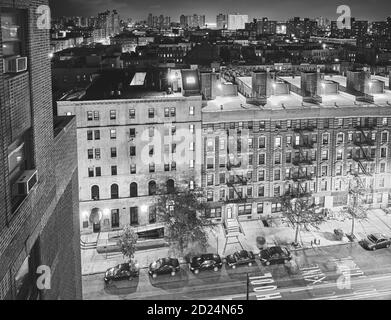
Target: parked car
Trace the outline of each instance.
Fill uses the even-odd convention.
[[[362,247],[368,250],[372,250],[374,251],[378,249],[385,248],[389,248],[391,244],[391,239],[383,234],[377,233],[375,234],[371,234],[367,236],[367,237],[360,241],[360,243]]]
[[[242,265],[246,265],[251,266],[256,263],[256,259],[255,256],[252,251],[241,250],[243,251],[234,252],[236,253],[227,256],[226,259],[227,265],[233,269],[234,269],[238,266]]]
[[[287,248],[278,246],[274,246],[276,247],[272,247],[265,249],[261,250],[259,256],[262,263],[263,264],[268,266],[272,264],[281,264],[286,263],[292,259],[291,254]]]
[[[175,276],[175,275],[180,269],[180,265],[178,259],[170,258],[162,258],[150,264],[149,269],[149,275],[155,278],[159,275],[162,274],[171,274],[171,276]]]
[[[109,269],[105,272],[105,275],[104,280],[106,284],[109,284],[114,281],[129,280],[131,280],[138,277],[139,275],[139,269],[135,266],[128,263],[123,263]]]
[[[221,269],[223,264],[221,258],[218,254],[204,254],[202,255],[193,257],[190,261],[189,267],[192,272],[198,275],[199,271],[207,270],[213,270],[217,272],[217,271]]]

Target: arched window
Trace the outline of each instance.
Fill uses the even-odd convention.
[[[131,183],[130,186],[130,197],[137,197],[138,195],[138,187],[137,183]]]
[[[95,185],[91,187],[91,199],[94,200],[99,200],[99,186]]]
[[[175,184],[174,180],[170,179],[166,182],[167,193],[174,193],[175,189]]]
[[[111,184],[111,199],[118,199],[119,197],[119,188],[117,184],[113,184],[112,186]]]
[[[150,181],[148,187],[149,195],[156,195],[156,182],[154,181]]]

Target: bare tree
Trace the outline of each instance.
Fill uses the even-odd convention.
[[[121,236],[118,241],[118,245],[123,255],[129,259],[130,262],[133,258],[136,250],[136,244],[138,239],[138,235],[130,225],[127,225],[123,230]]]
[[[354,237],[355,220],[359,220],[367,218],[367,213],[368,209],[365,205],[365,196],[367,191],[360,177],[356,174],[350,174],[345,180],[346,185],[347,183],[348,196],[346,209],[343,209],[342,212],[349,215],[352,219],[351,237]]]
[[[208,245],[208,234],[215,226],[208,218],[205,214],[207,208],[202,189],[189,190],[188,188],[180,188],[176,187],[169,193],[163,193],[159,192],[156,209],[159,220],[165,224],[167,232],[167,237],[169,242],[177,246],[181,253],[192,243],[198,243],[205,250]]]
[[[283,215],[288,219],[291,224],[295,229],[295,238],[294,243],[297,244],[298,242],[298,237],[302,229],[308,229],[309,226],[312,226],[318,229],[318,227],[324,220],[324,215],[318,208],[314,203],[313,198],[309,195],[297,195],[297,197],[290,195],[286,195],[282,197]]]

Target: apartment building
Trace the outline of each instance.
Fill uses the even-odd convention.
[[[312,194],[317,204],[326,208],[342,207],[347,204],[347,178],[350,173],[358,173],[367,189],[366,202],[371,207],[388,207],[391,187],[390,149],[391,93],[386,85],[388,79],[379,77],[373,78],[365,71],[348,72],[347,77],[325,75],[318,72],[302,72],[301,76],[279,78],[274,71],[253,72],[251,77],[241,77],[240,81],[246,85],[239,86],[239,95],[226,95],[217,93],[209,99],[202,111],[203,159],[202,182],[210,208],[208,215],[217,221],[224,221],[228,219],[266,219],[279,216],[281,212],[281,196],[288,194],[293,195]],[[217,82],[216,89],[223,86]]]
[[[43,5],[48,5],[48,1],[43,0],[0,1],[0,177],[0,262],[0,299],[34,300],[41,299],[81,299],[80,233],[78,215],[76,135],[76,123],[74,117],[53,117],[52,102],[50,60],[50,34],[48,29],[38,23],[42,11],[37,8]],[[38,267],[50,272],[50,291],[37,287]]]
[[[137,232],[147,237],[151,236],[162,235],[164,227],[159,223],[154,206],[157,192],[171,192],[175,186],[184,186],[192,188],[201,184],[201,113],[202,101],[199,87],[198,72],[193,70],[182,70],[175,73],[175,86],[173,76],[166,70],[149,69],[144,71],[119,71],[103,74],[88,90],[83,98],[73,101],[67,101],[67,97],[58,102],[58,115],[75,115],[77,120],[77,142],[79,166],[80,223],[82,232],[95,232],[119,229],[128,224],[137,227]]]

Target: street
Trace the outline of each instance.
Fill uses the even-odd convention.
[[[303,299],[347,299],[391,299],[391,249],[383,249],[372,252],[364,250],[361,246],[356,243],[326,247],[320,247],[292,252],[293,259],[297,265],[296,269],[283,265],[262,266],[260,262],[251,267],[244,266],[229,270],[225,264],[220,272],[205,271],[195,275],[189,271],[187,265],[183,265],[180,273],[173,277],[166,275],[153,279],[149,277],[146,269],[141,269],[139,278],[131,281],[119,281],[105,287],[103,280],[103,274],[97,274],[83,276],[83,299],[87,299],[164,300],[190,300],[207,299],[230,300],[246,300],[247,286],[247,273],[249,277],[249,300],[276,299],[290,300]]]

